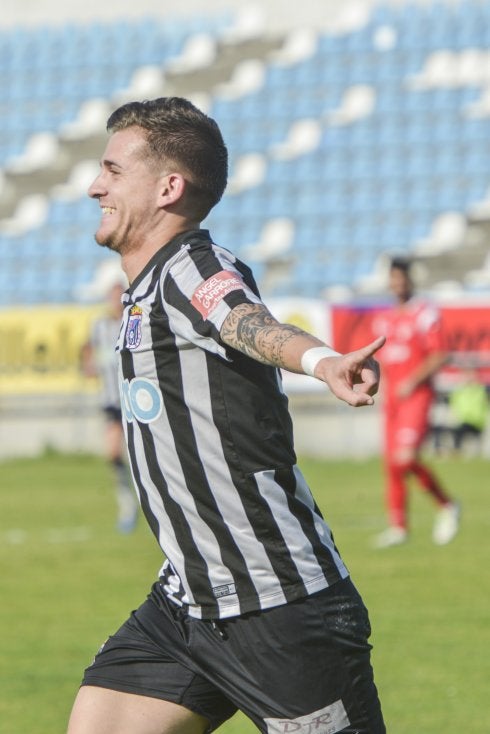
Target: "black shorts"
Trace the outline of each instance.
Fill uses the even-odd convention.
[[[113,422],[122,423],[122,412],[120,408],[116,406],[112,405],[106,405],[102,408],[108,422]]]
[[[351,580],[346,579],[325,590],[291,603],[263,611],[217,621],[193,619],[166,598],[159,583],[154,585],[148,598],[113,637],[109,638],[85,673],[83,684],[158,698],[179,704],[207,718],[211,732],[240,709],[266,734],[290,732],[324,734],[386,734],[370,662],[370,627],[367,612]]]

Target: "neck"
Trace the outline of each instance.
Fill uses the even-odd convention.
[[[121,259],[122,268],[128,279],[130,285],[142,271],[158,250],[165,246],[175,237],[179,234],[194,229],[199,229],[201,223],[181,220],[163,228],[158,234],[154,234],[148,240],[134,248],[129,248],[127,252],[123,253]]]
[[[403,306],[405,305],[411,300],[412,296],[411,293],[410,295],[401,297],[398,298],[398,302],[399,306]]]

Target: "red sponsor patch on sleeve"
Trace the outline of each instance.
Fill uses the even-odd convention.
[[[242,280],[237,274],[227,271],[220,271],[203,282],[195,291],[191,300],[192,305],[198,310],[204,319],[207,319],[212,312],[221,302],[226,295],[233,291],[243,289],[244,285]]]

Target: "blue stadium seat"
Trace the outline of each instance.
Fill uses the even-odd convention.
[[[56,131],[64,123],[74,119],[81,104],[93,96],[110,97],[128,85],[132,74],[138,67],[147,64],[164,64],[165,60],[179,53],[186,38],[193,32],[207,28],[209,32],[218,33],[229,21],[230,14],[196,16],[191,19],[168,19],[164,21],[154,17],[110,22],[93,22],[86,24],[67,23],[59,26],[42,26],[30,28],[17,28],[3,32],[0,47],[0,78],[4,95],[9,104],[3,108],[2,122],[9,127],[9,117],[18,114],[18,106],[24,104],[21,124],[12,121],[11,126],[24,133],[21,144],[14,149],[18,154],[31,134],[45,130]],[[0,167],[13,153],[1,134],[0,139]]]
[[[230,172],[242,154],[259,152],[267,158],[266,179],[261,185],[226,197],[207,219],[215,240],[238,253],[258,240],[264,223],[272,217],[289,216],[297,223],[292,255],[298,257],[292,272],[273,292],[318,295],[327,284],[348,283],[370,271],[377,255],[386,250],[409,249],[429,232],[434,216],[450,209],[461,212],[483,197],[490,183],[490,119],[469,119],[465,111],[480,98],[483,89],[475,85],[414,91],[407,83],[410,76],[421,71],[432,51],[490,47],[490,3],[463,0],[455,5],[437,0],[422,4],[414,1],[402,4],[376,4],[365,27],[337,34],[322,33],[314,56],[286,67],[268,64],[263,89],[235,100],[212,97],[210,113],[219,122],[230,151]],[[217,34],[229,21],[229,16],[196,15],[186,18],[173,17],[163,22],[152,17],[85,24],[70,23],[41,27],[0,30],[0,82],[2,86],[0,145],[0,163],[21,152],[30,134],[44,130],[56,131],[62,123],[75,119],[81,104],[92,95],[110,97],[128,83],[135,68],[144,64],[161,64],[178,53],[191,33],[206,30]],[[17,238],[0,236],[0,303],[7,304],[11,299],[71,301],[75,285],[86,282],[106,253],[94,244],[92,234],[98,220],[97,206],[85,197],[74,203],[52,202],[46,226]],[[324,127],[319,149],[289,161],[274,159],[274,144],[284,142],[294,121],[314,117]],[[336,126],[329,124],[328,114],[340,106],[347,90],[354,84],[368,84],[376,90],[376,106],[373,115]],[[388,26],[394,31],[394,46],[384,49],[374,45],[378,29]],[[253,264],[259,279],[267,270],[266,262]],[[20,286],[14,294],[9,285],[13,271]]]

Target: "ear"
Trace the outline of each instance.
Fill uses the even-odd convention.
[[[158,203],[161,208],[165,207],[175,203],[182,198],[185,190],[185,178],[179,173],[171,173],[162,177],[158,191]]]

